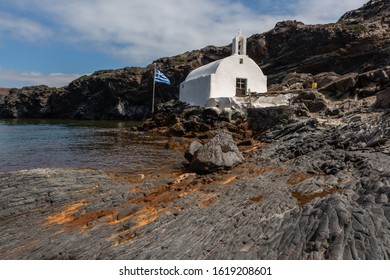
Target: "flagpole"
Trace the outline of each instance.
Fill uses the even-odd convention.
[[[154,109],[155,97],[155,86],[156,70],[156,63],[154,63],[154,67],[153,80],[153,90],[152,105],[152,114],[154,113]]]

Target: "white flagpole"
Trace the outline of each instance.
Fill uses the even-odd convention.
[[[155,97],[155,85],[156,69],[156,63],[154,63],[154,67],[153,80],[153,91],[152,106],[152,115],[154,112],[154,105],[155,101],[154,103],[155,99],[154,101]]]

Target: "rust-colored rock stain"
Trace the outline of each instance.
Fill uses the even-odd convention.
[[[98,209],[95,211],[86,212],[86,206],[94,204],[93,199],[89,200],[85,199],[67,205],[64,209],[57,213],[47,217],[46,222],[49,226],[63,226],[56,234],[60,234],[70,230],[79,229],[81,233],[91,230],[97,226],[104,226],[115,227],[111,238],[116,246],[122,245],[132,240],[142,234],[142,228],[153,222],[164,215],[168,215],[179,208],[175,201],[185,196],[194,194],[199,195],[199,207],[208,207],[217,202],[218,196],[217,186],[229,185],[237,179],[242,170],[238,169],[221,176],[216,180],[211,177],[199,178],[198,174],[178,172],[174,173],[136,174],[121,174],[109,173],[110,177],[123,183],[129,184],[128,192],[133,196],[127,201],[108,209]],[[256,173],[271,172],[275,167],[267,169],[251,166],[251,172]],[[150,182],[168,182],[154,187],[145,187],[145,181]],[[118,213],[134,205],[134,211],[129,210],[129,214],[125,213],[118,218]]]
[[[64,210],[59,212],[59,213],[47,217],[47,223],[50,225],[55,225],[53,224],[62,225],[68,223],[74,220],[74,219],[73,215],[79,211],[79,209],[87,204],[87,200],[82,200],[73,203],[67,206]]]
[[[297,199],[298,205],[301,206],[302,206],[308,203],[314,199],[317,198],[325,197],[325,196],[336,193],[341,193],[342,191],[341,189],[332,188],[319,192],[303,194],[299,192],[295,191],[292,192],[292,196]]]
[[[307,173],[295,172],[288,178],[287,183],[287,184],[292,185],[296,185],[310,178],[314,177],[314,175],[312,174]]]
[[[249,199],[252,203],[256,203],[260,202],[263,197],[263,195],[260,195],[253,197]]]
[[[80,226],[84,226],[89,224],[89,223],[98,219],[109,215],[113,212],[109,210],[97,210],[99,211],[90,212],[83,215],[79,217],[76,217],[72,220],[67,223],[64,229],[66,230],[70,230]],[[89,226],[85,226],[84,230],[89,229]]]

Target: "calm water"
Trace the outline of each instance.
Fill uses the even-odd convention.
[[[152,137],[142,134],[130,132],[127,128],[136,124],[129,122],[101,121],[21,120],[0,120],[0,171],[6,171],[36,168],[59,167],[84,168],[96,168],[108,171],[133,172],[144,170],[152,170],[172,166],[180,162],[181,155],[177,152],[163,149],[167,139]]]

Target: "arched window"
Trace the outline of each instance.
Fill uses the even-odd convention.
[[[242,38],[240,38],[238,44],[238,53],[239,55],[243,55],[244,54],[243,50],[244,46],[244,39]]]

